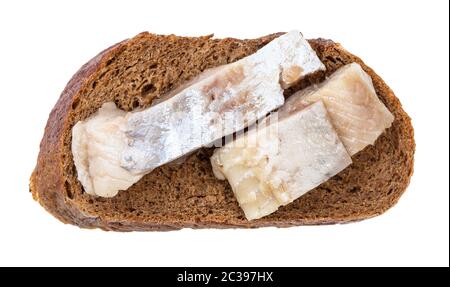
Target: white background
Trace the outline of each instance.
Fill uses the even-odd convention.
[[[0,1],[0,71],[1,95],[0,184],[0,265],[29,265],[98,266],[103,265],[150,266],[199,265],[230,266],[239,265],[340,266],[355,265],[360,266],[449,265],[449,107],[449,76],[448,1],[344,1],[233,1],[141,1],[41,1]],[[173,232],[133,233],[116,233],[82,229],[60,223],[34,202],[28,190],[28,180],[36,161],[39,145],[49,113],[70,77],[81,65],[107,46],[146,30],[157,33],[198,36],[213,33],[218,37],[227,36],[249,38],[292,29],[301,30],[307,38],[321,37],[334,39],[364,60],[382,76],[394,91],[413,120],[417,148],[414,174],[410,186],[398,204],[382,216],[358,223],[343,225],[281,229],[269,228],[254,230],[185,230]]]

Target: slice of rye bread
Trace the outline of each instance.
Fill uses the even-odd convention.
[[[212,149],[202,149],[192,155],[182,164],[172,163],[161,167],[148,174],[130,188],[111,198],[94,197],[85,193],[77,177],[71,151],[71,129],[75,123],[93,114],[104,102],[113,101],[122,109],[129,111],[136,108],[149,106],[152,101],[197,75],[205,69],[233,62],[254,52],[281,34],[275,34],[252,40],[226,39],[214,39],[210,36],[195,38],[149,34],[145,32],[115,45],[102,52],[83,66],[68,83],[49,117],[41,144],[37,164],[30,181],[30,189],[34,198],[48,211],[62,221],[86,228],[97,227],[106,230],[126,231],[171,230],[185,228],[214,228],[275,226],[280,227],[304,225],[342,223],[361,220],[381,214],[397,202],[409,183],[413,170],[413,160],[415,145],[410,119],[391,90],[378,75],[358,58],[330,40],[318,39],[308,41],[326,66],[328,75],[345,64],[357,61],[371,77],[378,95],[395,117],[393,124],[376,142],[353,157],[353,164],[334,177],[310,192],[274,213],[261,219],[250,221],[246,220],[227,181],[217,180],[212,173],[209,157],[212,153]],[[316,74],[286,91],[286,96],[305,86],[324,79],[325,74]]]

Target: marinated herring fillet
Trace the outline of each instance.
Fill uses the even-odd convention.
[[[358,64],[353,63],[342,67],[321,84],[309,87],[292,95],[278,111],[279,123],[277,132],[275,127],[271,129],[272,136],[268,138],[261,135],[249,142],[247,138],[242,138],[216,151],[211,159],[216,177],[228,180],[247,219],[256,219],[276,211],[280,205],[285,205],[322,183],[341,170],[336,171],[336,160],[340,159],[338,167],[343,169],[345,160],[342,155],[336,154],[336,158],[330,158],[319,157],[321,148],[321,144],[313,147],[305,144],[301,145],[299,141],[310,143],[321,136],[326,137],[325,130],[316,129],[315,133],[299,133],[305,128],[299,125],[310,125],[311,123],[299,121],[297,126],[289,130],[283,126],[285,118],[296,117],[303,113],[311,112],[307,107],[312,104],[324,103],[334,129],[348,152],[348,158],[374,142],[393,121],[394,117],[379,99],[374,89],[370,76],[366,74]],[[294,178],[290,182],[280,181],[278,175],[263,170],[275,171],[282,174],[287,178]],[[332,172],[322,175],[320,168],[332,167]],[[307,157],[301,153],[307,153],[309,161],[299,157]],[[281,142],[291,141],[281,147]],[[319,120],[309,116],[309,120]],[[255,148],[255,140],[260,147]],[[278,187],[273,189],[274,181]],[[291,132],[290,138],[285,134]],[[255,158],[259,159],[255,166]],[[321,152],[326,155],[326,149]],[[306,136],[311,138],[299,139]],[[315,164],[309,164],[315,160]],[[264,161],[265,156],[268,160]]]
[[[335,128],[339,136],[349,153],[353,155],[365,148],[368,145],[372,145],[379,136],[383,133],[386,128],[390,127],[395,118],[392,114],[380,100],[376,93],[370,76],[366,74],[359,64],[355,63],[351,63],[342,67],[335,72],[326,80],[318,85],[312,86],[297,92],[287,99],[286,103],[280,110],[280,112],[288,112],[317,101],[322,100],[326,107]]]
[[[290,203],[305,193],[321,184],[351,164],[352,160],[333,127],[322,102],[318,101],[310,106],[299,109],[289,114],[273,114],[267,118],[263,125],[258,125],[232,142],[215,151],[211,158],[214,174],[220,179],[227,179],[236,197],[248,220],[257,219],[272,213],[282,206]]]
[[[119,151],[124,150],[127,143],[127,139],[123,128],[126,123],[126,112],[116,108],[114,103],[109,102],[102,105],[97,114],[86,122],[79,122],[72,128],[72,151],[75,165],[77,168],[78,179],[83,185],[85,191],[90,194],[95,194],[107,197],[115,196],[119,190],[125,190],[140,179],[143,175],[131,173],[120,166],[120,156]]]
[[[326,69],[308,43],[298,31],[293,31],[275,39],[252,55],[233,63],[209,71],[183,90],[160,103],[142,111],[126,113],[119,111],[113,103],[105,103],[99,111],[87,120],[78,122],[72,130],[72,151],[79,179],[87,193],[107,197],[114,196],[120,190],[126,189],[136,182],[145,174],[157,167],[174,160],[200,147],[209,145],[216,140],[246,127],[284,103],[283,89],[291,86],[306,75]]]

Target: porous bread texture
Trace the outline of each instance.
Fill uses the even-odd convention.
[[[210,36],[193,38],[150,34],[145,32],[105,50],[83,66],[73,77],[64,90],[49,117],[41,144],[37,164],[30,180],[30,189],[34,198],[48,211],[60,220],[80,227],[119,231],[172,230],[186,227],[197,228],[214,228],[275,226],[280,227],[351,222],[379,215],[394,205],[408,186],[413,170],[414,143],[413,130],[410,119],[391,90],[378,75],[358,58],[330,40],[318,39],[309,42],[327,68],[327,72],[310,77],[284,92],[286,96],[305,86],[319,82],[345,64],[357,61],[371,77],[378,95],[395,117],[393,124],[374,144],[353,156],[353,164],[331,179],[273,214],[257,220],[250,221],[246,220],[227,182],[218,180],[213,175],[209,160],[212,149],[202,149],[188,157],[183,164],[172,163],[156,169],[127,190],[112,198],[97,197],[86,194],[78,180],[71,152],[71,129],[77,121],[85,119],[96,111],[104,102],[113,101],[122,109],[129,111],[136,108],[148,107],[152,101],[187,81],[206,69],[233,62],[254,52],[281,34],[275,34],[252,40],[226,39],[214,39]]]

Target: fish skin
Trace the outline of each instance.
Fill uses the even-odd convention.
[[[147,172],[157,167],[174,160],[196,149],[208,145],[222,137],[242,129],[284,104],[283,89],[295,84],[298,80],[309,74],[326,69],[308,43],[298,31],[292,31],[273,40],[254,54],[244,58],[234,63],[217,68],[206,77],[200,77],[198,81],[175,95],[171,95],[168,99],[144,111],[127,114],[126,134],[129,140],[128,145],[123,154],[121,166],[132,172]]]

